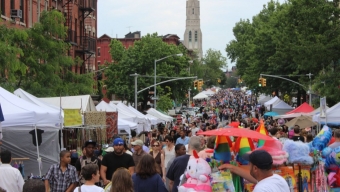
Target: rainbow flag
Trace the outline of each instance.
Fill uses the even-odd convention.
[[[255,149],[254,145],[251,139],[244,137],[241,137],[237,138],[237,139],[235,143],[234,150],[235,153],[238,153],[239,156],[241,156],[248,152],[249,152]]]
[[[268,133],[265,127],[264,128],[264,124],[263,120],[260,120],[260,122],[259,127],[255,130],[258,132],[264,135],[268,135]],[[262,147],[264,145],[265,141],[266,140],[259,140],[258,143],[258,147]]]
[[[232,143],[229,137],[227,136],[216,136],[214,151],[213,157],[214,159],[222,161],[224,163],[229,163],[231,159],[231,153],[230,148],[232,145]]]

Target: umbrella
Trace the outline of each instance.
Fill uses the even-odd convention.
[[[312,121],[312,117],[306,116],[301,115],[301,116],[295,118],[285,124],[285,125],[289,127],[294,127],[292,126],[297,125],[301,128],[304,128],[314,126],[316,125],[316,123]]]
[[[253,117],[251,120],[256,123],[258,123],[258,119]]]
[[[217,129],[209,131],[197,133],[198,135],[217,136],[230,136],[241,137],[245,137],[255,139],[270,140],[274,139],[266,135],[264,135],[258,132],[242,128],[220,128],[222,129]]]
[[[273,116],[278,116],[279,114],[275,112],[271,111],[270,112],[266,112],[264,115],[264,117]]]

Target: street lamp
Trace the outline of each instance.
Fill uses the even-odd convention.
[[[157,84],[156,79],[156,64],[157,62],[165,59],[170,57],[177,56],[179,57],[184,55],[181,53],[179,54],[175,54],[164,57],[160,59],[154,60],[154,107],[156,110],[156,99],[157,101],[156,94],[156,82]]]

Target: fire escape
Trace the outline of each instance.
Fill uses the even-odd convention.
[[[92,70],[95,64],[94,61],[94,57],[96,50],[96,36],[94,31],[92,31],[93,25],[93,21],[91,17],[89,17],[96,9],[96,0],[78,0],[78,4],[80,12],[79,15],[81,21],[82,21],[83,25],[81,25],[81,27],[80,32],[81,30],[80,36],[77,37],[79,47],[78,45],[77,53],[81,54],[82,55],[83,63],[80,70],[80,73],[84,73],[88,72]]]
[[[71,47],[68,54],[69,56],[73,56],[74,54],[75,46],[77,46],[77,27],[74,23],[73,25],[73,10],[74,0],[66,0],[62,7],[64,11],[65,23],[66,28],[67,26],[67,37],[65,41],[71,44]]]

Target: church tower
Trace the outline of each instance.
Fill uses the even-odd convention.
[[[184,35],[184,45],[190,50],[192,50],[197,53],[198,57],[201,59],[203,55],[202,50],[202,33],[200,27],[200,4],[199,0],[187,0],[186,3],[186,29]]]

